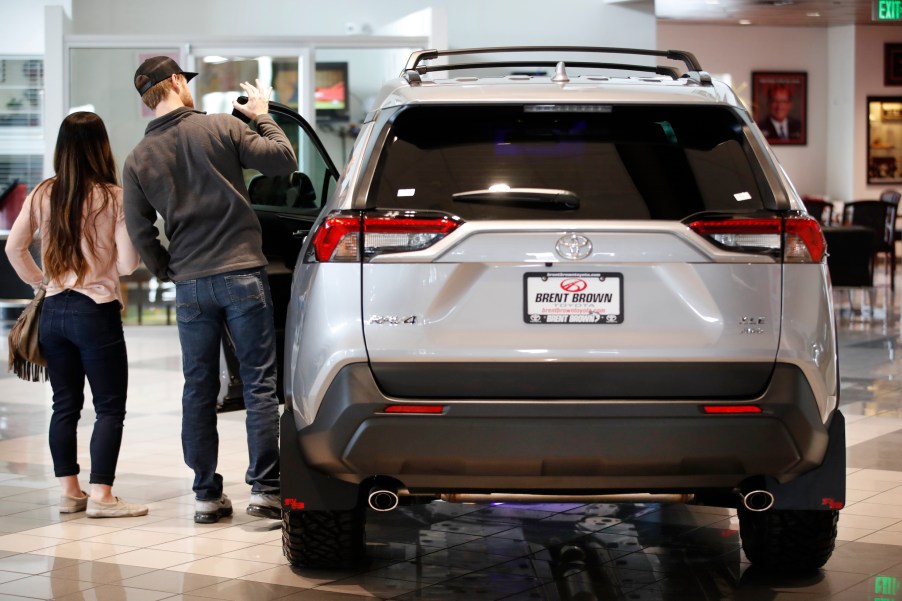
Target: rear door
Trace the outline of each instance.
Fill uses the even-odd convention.
[[[373,373],[387,394],[401,397],[518,398],[746,398],[762,392],[770,377],[779,342],[783,259],[782,223],[739,116],[726,106],[575,106],[413,106],[395,116],[369,190],[364,245],[362,321]]]
[[[270,102],[270,113],[291,142],[298,160],[298,169],[289,176],[267,176],[254,169],[246,169],[244,174],[250,200],[262,228],[263,250],[268,260],[267,270],[273,298],[278,353],[277,364],[281,370],[283,361],[285,320],[290,299],[291,274],[303,243],[327,198],[335,188],[339,172],[312,126],[294,110],[275,102]],[[241,384],[235,371],[237,366],[226,332],[225,348],[232,396],[236,395]],[[235,110],[234,115],[247,122],[247,118]],[[281,394],[283,380],[279,377],[279,390]]]

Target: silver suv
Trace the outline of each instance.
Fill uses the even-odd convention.
[[[738,508],[744,554],[765,570],[802,571],[822,567],[832,552],[845,491],[844,419],[840,412],[835,333],[824,238],[743,105],[727,85],[711,79],[689,52],[575,47],[521,47],[416,52],[396,79],[386,84],[362,126],[341,177],[328,159],[284,183],[280,203],[299,196],[299,182],[312,181],[311,207],[303,212],[261,206],[261,221],[277,219],[296,243],[283,264],[293,271],[285,323],[284,410],[281,427],[284,552],[294,566],[346,567],[364,560],[366,513],[432,500],[546,502],[681,502]],[[625,62],[602,62],[610,54]]]

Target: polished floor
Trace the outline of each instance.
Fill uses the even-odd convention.
[[[150,504],[150,514],[141,518],[91,519],[82,514],[58,514],[58,493],[46,440],[51,397],[48,385],[22,382],[6,374],[0,380],[0,599],[127,600],[298,600],[349,601],[364,598],[420,600],[687,600],[773,600],[902,601],[902,358],[895,357],[900,340],[898,305],[882,286],[873,299],[836,292],[841,348],[842,406],[847,419],[848,505],[841,513],[837,550],[821,572],[802,578],[771,578],[750,567],[741,551],[736,518],[732,510],[656,504],[554,505],[542,506],[431,504],[368,517],[368,565],[356,571],[292,570],[281,554],[280,523],[244,514],[249,490],[242,480],[247,461],[242,410],[220,414],[221,471],[236,514],[213,525],[194,525],[190,472],[182,462],[180,446],[180,357],[175,326],[127,326],[131,394],[115,492],[126,499]],[[81,466],[87,472],[87,448],[93,413],[86,407],[80,432]]]

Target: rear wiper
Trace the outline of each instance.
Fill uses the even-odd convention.
[[[543,204],[552,208],[567,209],[577,209],[580,205],[580,198],[571,191],[559,189],[533,188],[510,188],[499,190],[475,190],[456,193],[451,196],[455,202],[466,202],[533,205],[538,204]]]

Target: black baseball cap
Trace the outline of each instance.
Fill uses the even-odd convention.
[[[181,74],[185,76],[186,80],[190,80],[198,74],[196,73],[183,71],[179,66],[172,58],[165,56],[156,56],[146,60],[140,65],[135,74],[134,83],[139,95],[143,96],[151,87],[175,74]]]

